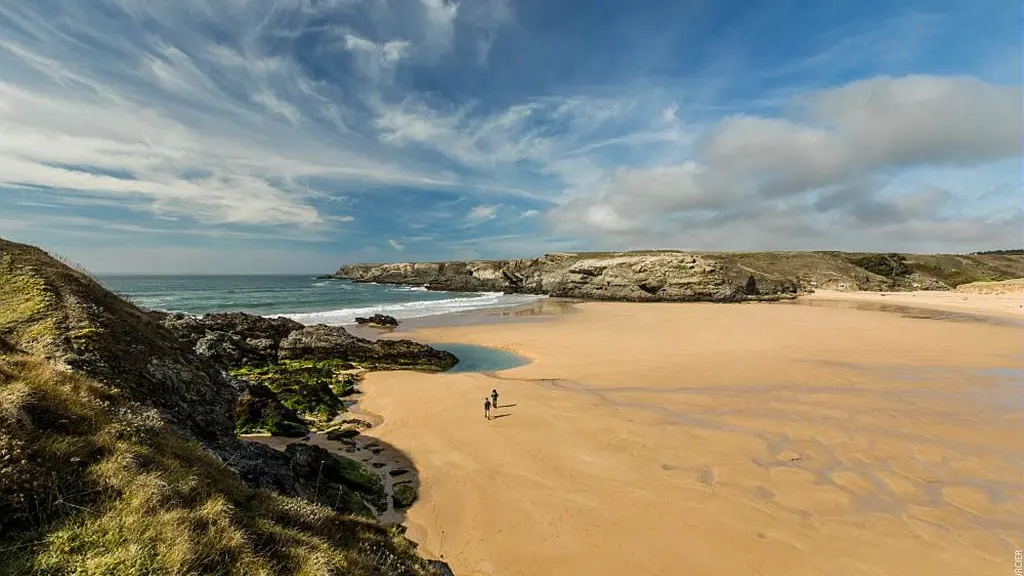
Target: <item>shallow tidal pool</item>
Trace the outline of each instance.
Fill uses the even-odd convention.
[[[528,364],[530,360],[519,355],[499,349],[476,345],[455,343],[439,343],[430,345],[435,348],[447,351],[453,354],[459,359],[459,363],[446,372],[450,373],[459,372],[494,372],[514,368]]]

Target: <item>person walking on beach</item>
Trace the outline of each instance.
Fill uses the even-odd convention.
[[[485,398],[484,406],[484,410],[485,418],[489,420],[490,420],[491,401],[489,398]]]
[[[498,393],[496,389],[492,389],[491,396],[492,404],[495,409],[499,408],[498,407],[498,397],[499,397]]]

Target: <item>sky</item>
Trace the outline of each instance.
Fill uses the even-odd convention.
[[[669,248],[688,250],[843,250],[960,252],[1023,246],[1021,3],[1002,0],[632,0],[32,0],[0,0],[0,237],[40,245],[97,273],[328,273],[343,263],[540,256],[548,252]]]

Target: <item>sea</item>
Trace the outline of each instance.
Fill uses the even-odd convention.
[[[267,316],[285,316],[305,324],[345,325],[354,323],[356,317],[380,313],[400,319],[419,318],[482,309],[512,307],[531,303],[542,297],[531,295],[513,295],[494,292],[460,293],[427,290],[423,287],[360,283],[337,279],[322,279],[311,276],[276,276],[264,275],[242,276],[172,276],[106,275],[97,278],[105,287],[144,308],[196,315],[214,312],[238,311]]]

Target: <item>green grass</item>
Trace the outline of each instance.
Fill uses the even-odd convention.
[[[228,468],[164,424],[156,411],[121,400],[116,393],[79,375],[55,370],[36,358],[0,355],[0,551],[0,574],[56,576],[219,574],[228,575],[326,574],[405,576],[424,576],[433,572],[414,554],[413,546],[396,532],[373,522],[339,514],[331,508],[245,486]],[[371,482],[365,471],[346,470],[341,462],[337,472],[351,482]]]
[[[9,254],[3,254],[0,258],[0,276],[4,284],[0,290],[0,333],[16,334],[18,341],[42,347],[52,345],[58,334],[58,318],[51,313],[54,307],[54,295],[42,280],[33,274],[31,270],[16,265],[13,257]]]

